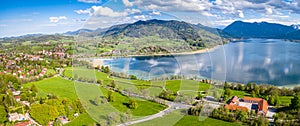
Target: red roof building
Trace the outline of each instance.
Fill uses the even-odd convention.
[[[257,113],[260,114],[266,115],[268,111],[268,105],[267,101],[261,98],[254,98],[248,97],[244,97],[243,100],[244,102],[253,103],[257,103],[258,106]]]
[[[14,125],[15,126],[30,126],[32,124],[28,121],[24,122],[20,122]]]
[[[243,99],[244,102],[254,103],[258,103],[262,100],[264,99],[259,98],[245,97]]]
[[[230,110],[237,110],[244,111],[248,111],[248,108],[243,106],[239,106],[230,104],[225,105],[225,108],[228,108]]]
[[[266,115],[268,111],[268,104],[266,100],[261,100],[258,104],[258,111],[257,109],[259,115],[260,114]]]

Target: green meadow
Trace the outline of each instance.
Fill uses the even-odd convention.
[[[107,116],[108,114],[113,112],[118,113],[123,113],[127,111],[131,111],[133,118],[137,118],[157,113],[162,110],[166,108],[166,106],[153,102],[136,98],[128,97],[116,92],[113,92],[114,101],[112,102],[96,105],[93,103],[97,97],[101,98],[108,97],[108,90],[99,86],[95,84],[91,84],[74,82],[64,79],[60,77],[54,77],[52,78],[48,78],[40,81],[28,83],[29,84],[24,84],[24,87],[29,87],[33,84],[37,86],[38,90],[38,96],[42,97],[46,97],[50,93],[55,95],[61,98],[66,97],[64,98],[69,98],[75,100],[79,98],[82,104],[85,108],[87,113],[95,119],[99,121]],[[138,107],[135,109],[130,109],[127,104],[128,104],[130,99],[133,99],[137,101]],[[73,121],[80,122],[85,122],[82,120],[91,120],[90,117],[86,115],[81,115]],[[92,121],[87,121],[90,122]]]
[[[76,90],[75,92],[74,83],[71,81],[67,80],[60,77],[54,77],[50,78],[47,78],[40,81],[32,82],[22,85],[25,87],[29,87],[34,84],[38,89],[38,93],[37,95],[41,97],[45,97],[50,93],[62,98],[63,97],[73,99],[77,99]]]
[[[201,121],[199,121],[199,117],[197,116],[193,116],[187,115],[185,114],[185,110],[176,110],[162,117],[147,121],[135,124],[133,125],[136,126],[162,126],[160,125],[169,126],[240,126],[240,124],[228,122],[211,118],[206,118],[205,120]]]

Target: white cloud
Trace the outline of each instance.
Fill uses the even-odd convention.
[[[270,14],[274,13],[273,12],[272,8],[266,8],[266,14],[270,15]]]
[[[83,10],[74,10],[78,14],[85,14],[97,17],[101,17],[101,20],[105,19],[109,22],[114,19],[115,20],[124,20],[126,22],[127,19],[131,21],[139,19],[143,20],[148,18],[144,16],[149,16],[160,15],[164,14],[174,16],[180,18],[183,16],[187,16],[191,17],[189,22],[194,23],[209,24],[209,26],[224,26],[228,25],[238,19],[249,22],[259,22],[264,21],[276,23],[289,24],[297,24],[296,18],[291,18],[296,16],[294,15],[288,15],[288,12],[295,14],[296,10],[300,15],[300,6],[296,1],[290,2],[285,2],[281,0],[244,0],[238,1],[220,0],[216,0],[212,2],[209,0],[143,0],[121,0],[126,8],[124,10],[116,11],[111,8],[102,6],[93,6],[87,9]],[[150,13],[146,14],[144,13],[149,11]],[[125,17],[121,19],[118,17]]]
[[[112,9],[108,7],[98,6],[92,6],[92,7],[85,10],[76,10],[74,11],[78,14],[89,14],[91,16],[101,16],[114,17],[118,17],[127,16],[128,14],[129,13],[125,11],[123,12],[117,12]],[[130,12],[136,11],[138,10],[133,10]]]
[[[108,7],[96,6],[92,6],[93,14],[96,16],[104,16],[115,17],[126,16],[127,14],[127,12],[116,12],[110,8]]]
[[[129,7],[133,6],[133,2],[131,2],[128,0],[122,0],[123,4],[128,7]]]
[[[68,18],[65,16],[60,16],[58,17],[49,17],[49,21],[52,23],[56,23],[62,20],[66,20]]]
[[[144,15],[137,15],[132,17],[135,19],[138,20],[146,20],[146,16]]]
[[[245,18],[243,11],[239,10],[238,11],[239,14],[238,14],[240,18]]]
[[[143,12],[141,10],[137,9],[133,9],[135,8],[131,9],[125,9],[125,13],[126,12],[130,14],[141,14]]]
[[[74,11],[78,14],[86,14],[91,15],[91,8],[84,10],[76,10]]]
[[[78,2],[89,3],[102,3],[102,0],[78,0]]]
[[[151,14],[152,15],[159,15],[160,17],[161,13],[158,11],[153,10]]]

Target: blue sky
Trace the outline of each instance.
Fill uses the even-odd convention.
[[[172,19],[181,20],[195,24],[200,23],[208,26],[222,28],[236,20],[240,20],[248,22],[260,22],[264,21],[289,25],[296,24],[300,24],[300,0],[42,0],[1,0],[0,9],[0,37],[18,36],[20,35],[40,33],[46,34],[61,33],[72,31],[82,28],[94,29],[108,27],[115,24],[128,23],[140,20],[146,20],[155,18],[168,20]]]

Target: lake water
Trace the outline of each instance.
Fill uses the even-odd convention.
[[[212,50],[205,53],[184,55],[166,56],[149,56],[125,58],[115,58],[103,61],[105,64],[110,65],[113,71],[123,72],[127,74],[133,74],[142,79],[148,79],[159,76],[168,75],[179,75],[204,77],[216,80],[235,82],[240,82],[244,83],[251,82],[271,84],[278,86],[283,86],[300,84],[300,43],[288,42],[283,40],[265,39],[248,39],[230,43],[223,46],[219,46]]]

